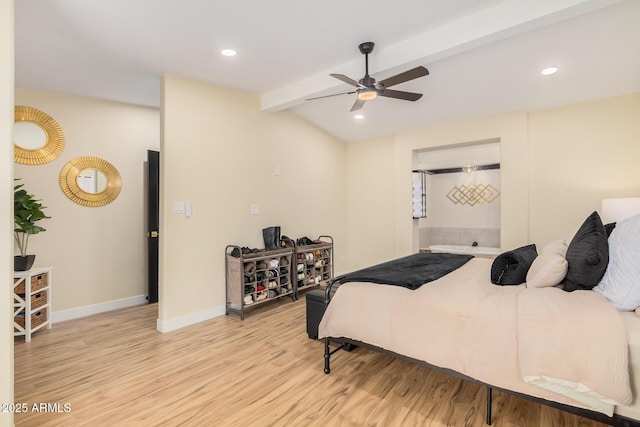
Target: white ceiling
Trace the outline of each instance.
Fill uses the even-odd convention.
[[[640,0],[393,0],[281,0],[269,1],[249,0],[223,1],[199,0],[15,0],[15,86],[159,107],[161,75],[169,73],[260,94],[263,111],[291,110],[344,141],[354,141],[384,136],[403,130],[454,120],[523,109],[530,110],[640,91]],[[356,95],[346,95],[305,102],[305,98],[349,91],[351,87],[327,75],[336,72],[358,80],[364,75],[364,58],[356,47],[363,41],[375,41],[376,47],[369,59],[369,73],[378,80],[419,65],[427,66],[431,75],[397,86],[393,89],[425,93],[416,103],[386,98],[370,100],[361,111],[366,117],[357,121],[349,111]],[[553,76],[540,76],[540,69],[553,64],[561,69]],[[220,48],[236,48],[238,55],[230,59],[219,55]]]

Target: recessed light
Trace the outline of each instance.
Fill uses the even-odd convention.
[[[354,119],[359,120],[360,120],[364,119],[364,115],[360,114],[356,114],[355,116],[354,114]]]
[[[235,50],[231,49],[224,49],[219,52],[224,56],[228,56],[229,57],[234,56],[238,53]]]
[[[551,75],[557,72],[559,68],[555,67],[548,67],[544,69],[543,69],[541,73],[544,75]]]

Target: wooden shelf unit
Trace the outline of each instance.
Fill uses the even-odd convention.
[[[243,254],[241,246],[229,245],[225,248],[226,293],[226,314],[232,313],[240,316],[244,320],[245,310],[289,295],[294,301],[298,299],[298,292],[318,286],[327,284],[334,277],[333,248],[333,238],[329,236],[321,236],[308,245],[297,245],[292,239],[282,239],[283,248],[272,250],[263,250],[253,253]]]
[[[225,248],[226,290],[226,314],[232,313],[237,314],[244,320],[245,310],[289,295],[295,301],[295,289],[292,279],[291,273],[293,257],[293,248],[285,248],[273,250],[264,250],[256,253],[244,254],[239,246],[229,245]],[[234,248],[240,256],[233,256]]]
[[[51,301],[52,267],[45,267],[43,268],[33,268],[27,271],[14,272],[13,295],[14,329],[14,336],[25,336],[25,341],[30,342],[32,333],[45,327],[51,329]]]
[[[326,285],[334,276],[333,247],[333,238],[330,236],[319,236],[311,245],[295,245],[295,267],[292,280],[296,286],[296,299],[298,296],[298,291],[307,289],[322,285]]]

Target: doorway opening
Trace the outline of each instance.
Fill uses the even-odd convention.
[[[500,162],[500,140],[496,138],[420,150],[414,150],[412,170],[425,176],[425,216],[414,220],[418,230],[414,235],[414,246],[426,251],[431,246],[439,245],[488,247],[492,250],[500,248],[501,202],[500,195],[501,179]]]

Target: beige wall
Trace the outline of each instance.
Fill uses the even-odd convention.
[[[500,205],[501,246],[504,250],[533,242],[540,246],[558,239],[571,239],[576,230],[589,213],[599,209],[602,198],[640,196],[640,188],[640,93],[532,112],[516,112],[493,117],[462,121],[404,132],[384,140],[364,141],[349,146],[348,153],[349,194],[356,193],[358,206],[382,206],[380,215],[364,217],[350,204],[348,209],[349,239],[349,268],[358,268],[383,259],[389,259],[417,251],[417,221],[410,218],[412,150],[447,146],[497,137],[501,144],[501,188]],[[390,193],[378,190],[383,187],[364,184],[369,178],[396,185]],[[394,245],[389,242],[389,230],[393,230]],[[382,234],[370,230],[385,230]],[[390,214],[389,206],[396,211]]]
[[[260,111],[258,95],[214,86],[175,76],[165,76],[162,86],[161,221],[160,303],[159,330],[167,330],[224,313],[225,293],[224,250],[228,244],[264,248],[261,229],[273,225],[282,226],[282,233],[293,238],[329,234],[335,238],[336,268],[341,269],[341,259],[346,249],[345,219],[346,215],[346,148],[344,144],[289,112],[267,113]],[[174,201],[191,202],[193,215],[189,217],[171,212]],[[250,215],[250,204],[260,204],[260,215]],[[279,177],[275,173],[276,165],[280,171]]]
[[[395,254],[395,185],[394,138],[385,138],[348,144],[347,183],[348,195],[347,200],[348,248],[347,253],[348,269],[353,270],[393,258]]]
[[[443,147],[477,141],[497,139],[501,144],[501,247],[508,248],[526,243],[528,239],[528,201],[526,193],[528,174],[525,166],[527,158],[526,121],[527,116],[525,112],[516,112],[498,116],[445,124],[424,129],[418,129],[396,135],[396,207],[398,211],[396,225],[398,245],[398,256],[417,251],[417,221],[412,220],[406,201],[410,199],[411,187],[411,179],[412,151],[417,149]]]
[[[12,287],[13,263],[13,213],[13,145],[12,147],[14,80],[14,33],[13,16],[14,4],[13,0],[0,1],[0,142],[0,196],[2,200],[0,212],[0,266],[0,403],[7,403],[14,402],[13,325]],[[0,427],[12,426],[14,422],[13,414],[0,412]]]
[[[530,234],[532,241],[542,245],[558,239],[570,239],[582,222],[593,210],[600,210],[602,198],[627,197],[640,197],[640,93],[600,100],[533,112],[529,113],[530,187]]]
[[[55,317],[64,318],[70,310],[132,298],[144,300],[146,292],[146,261],[144,164],[147,149],[159,150],[160,141],[160,115],[157,109],[99,100],[16,88],[15,105],[25,105],[44,111],[59,123],[66,137],[66,146],[60,157],[44,165],[15,165],[15,174],[30,192],[41,198],[51,219],[41,221],[47,232],[31,237],[28,252],[36,255],[35,266],[53,266],[52,309]],[[101,157],[116,166],[122,178],[122,190],[117,199],[104,207],[91,208],[78,205],[67,198],[59,187],[59,171],[69,160],[86,155]]]

